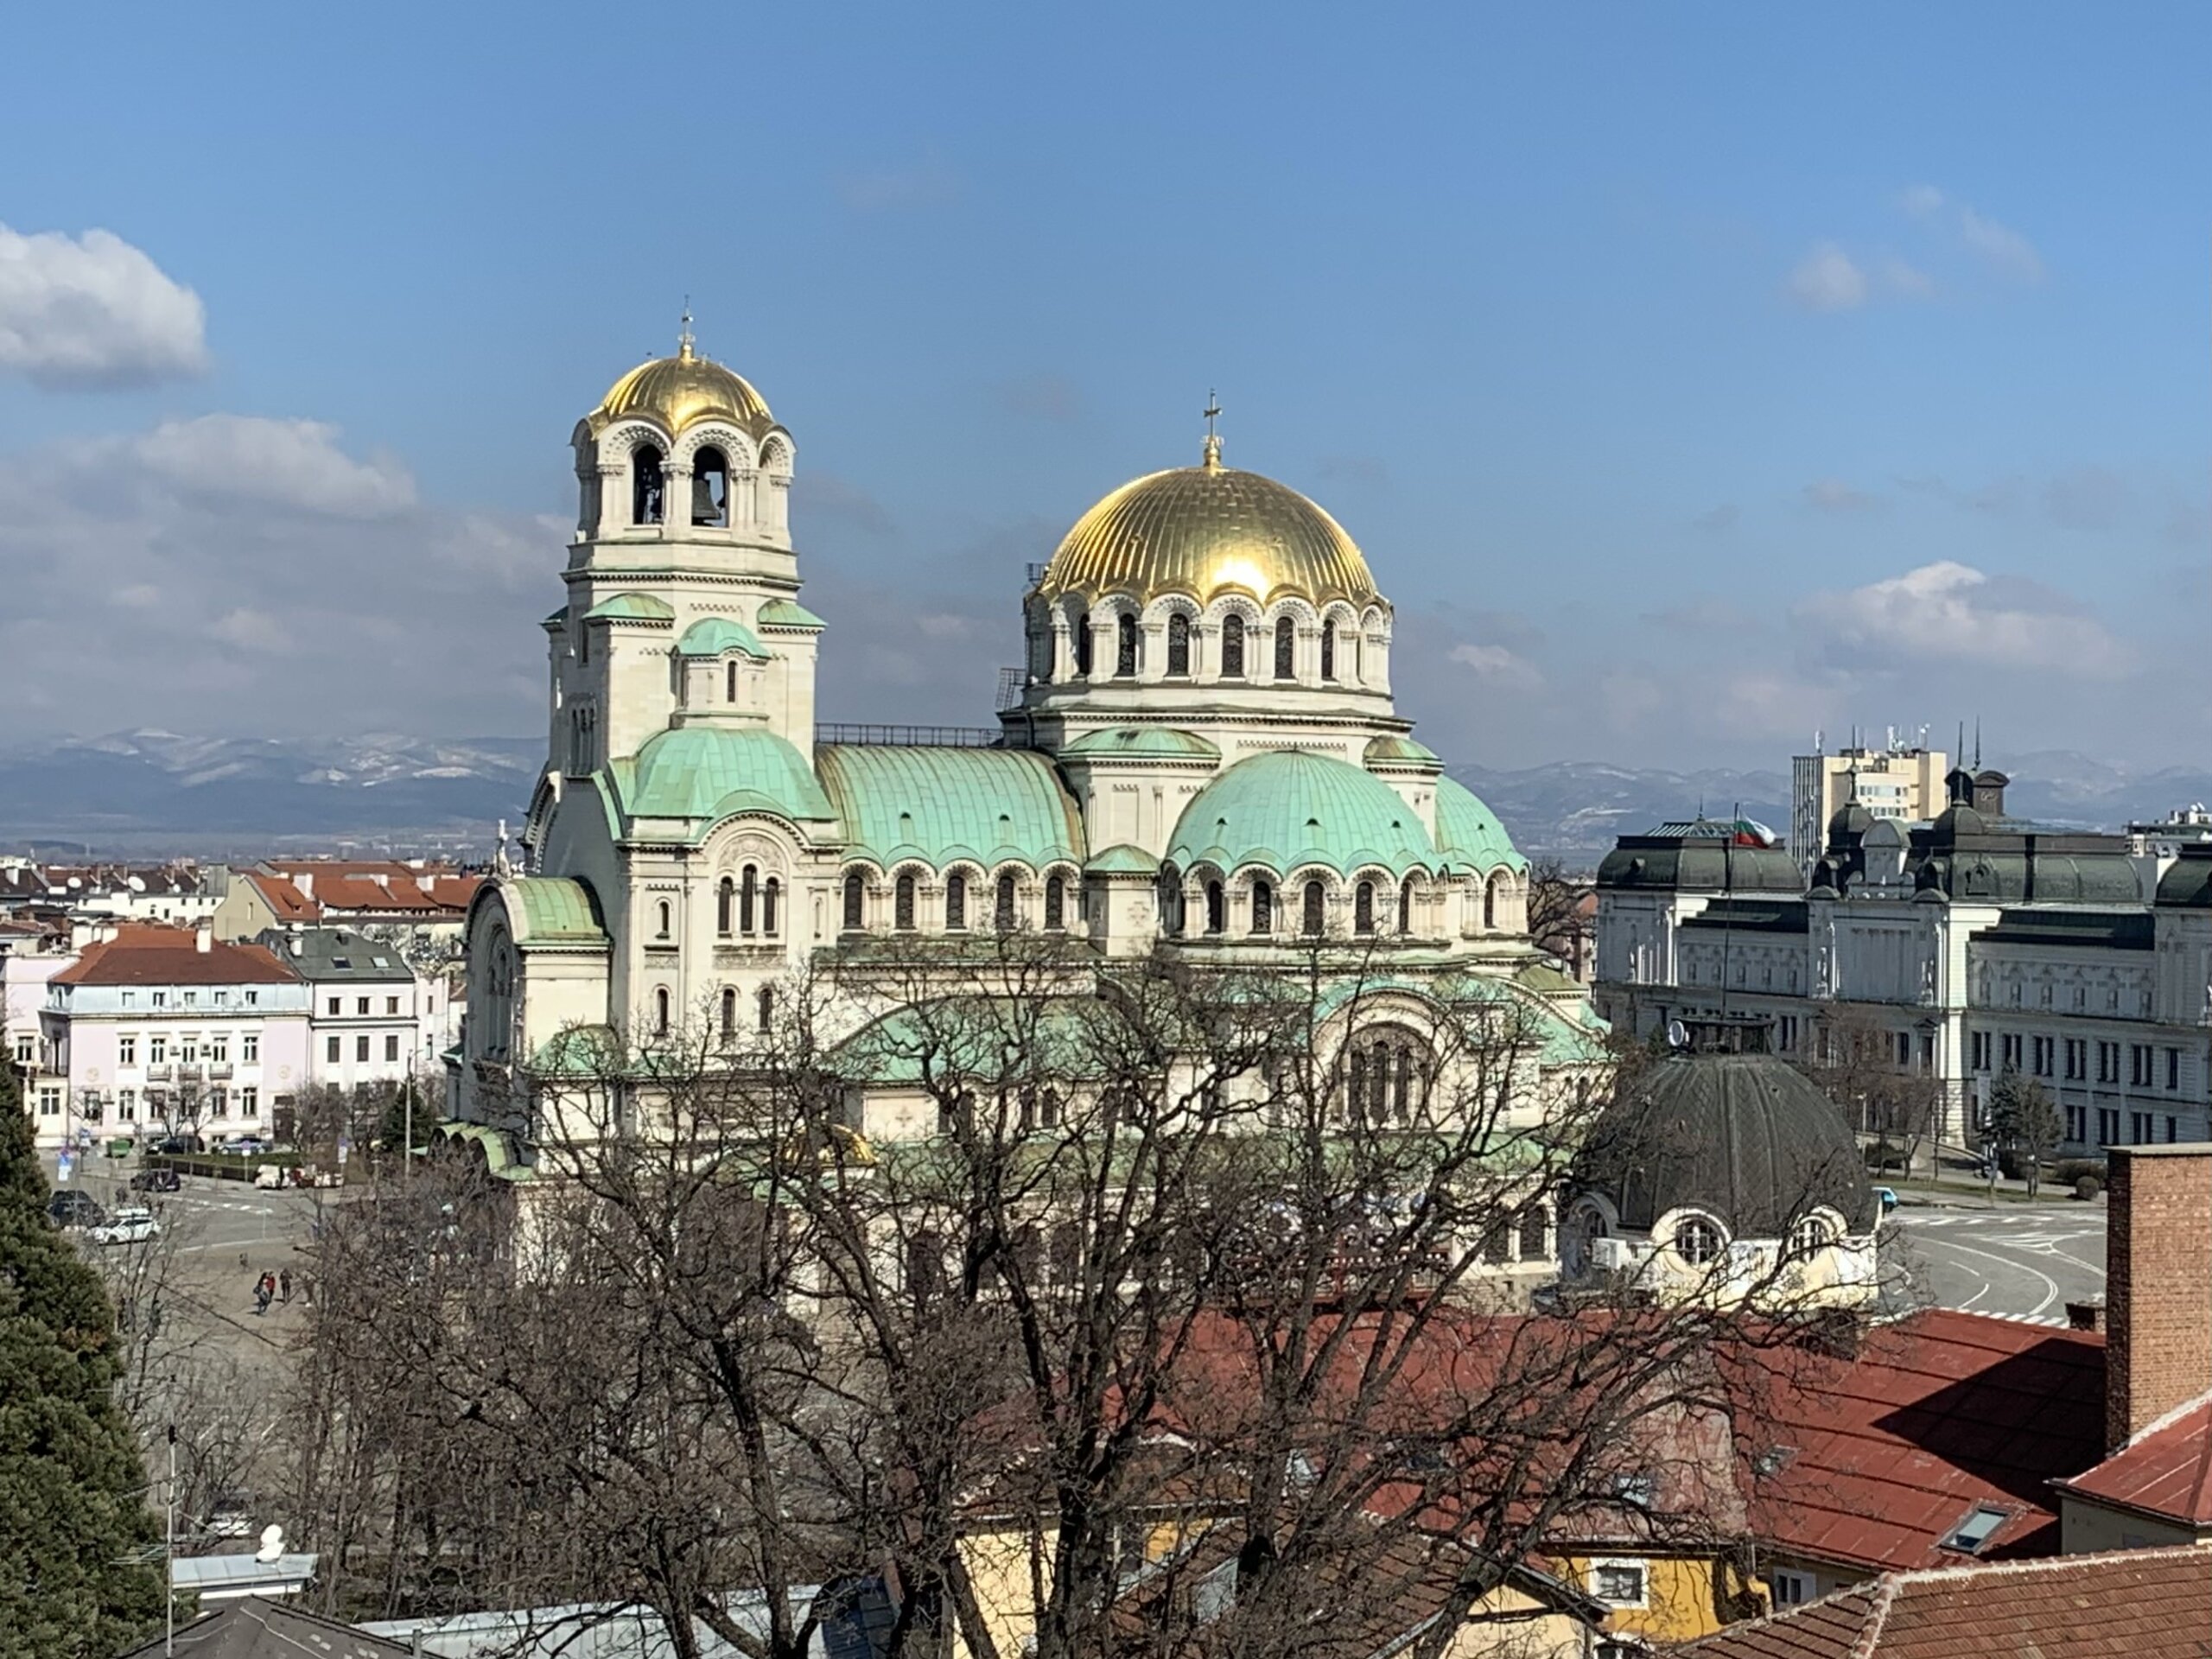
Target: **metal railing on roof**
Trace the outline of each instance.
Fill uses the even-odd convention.
[[[999,728],[916,725],[885,725],[855,723],[820,723],[816,726],[815,739],[817,745],[835,745],[982,748],[1003,746],[1003,734]]]

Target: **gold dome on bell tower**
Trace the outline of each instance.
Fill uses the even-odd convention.
[[[586,421],[594,435],[620,421],[632,418],[650,418],[674,436],[700,419],[723,418],[758,438],[776,425],[765,400],[746,379],[721,364],[696,354],[687,308],[676,355],[648,360],[619,378]]]
[[[1222,592],[1240,591],[1264,605],[1280,595],[1296,595],[1319,607],[1340,599],[1358,607],[1381,599],[1360,549],[1330,514],[1302,493],[1261,474],[1223,466],[1220,439],[1209,430],[1199,466],[1158,472],[1126,483],[1085,512],[1062,541],[1037,585],[1037,594],[1046,600],[1073,594],[1090,602],[1112,593],[1129,595],[1142,604],[1169,592],[1187,594],[1203,606]]]

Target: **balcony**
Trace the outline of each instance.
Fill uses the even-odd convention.
[[[173,1079],[174,1069],[169,1064],[149,1065],[145,1073],[148,1082],[164,1083]]]
[[[227,1063],[210,1063],[206,1069],[207,1076],[211,1080],[226,1080],[232,1077],[232,1066]]]
[[[816,743],[828,745],[982,748],[1003,747],[1004,734],[1001,729],[922,725],[887,725],[818,722],[815,729]]]

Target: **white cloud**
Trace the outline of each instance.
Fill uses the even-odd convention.
[[[1945,204],[1946,198],[1942,191],[1932,185],[1922,184],[1909,188],[1900,197],[1900,205],[1909,216],[1923,220],[1931,219],[1939,214]]]
[[[46,387],[143,385],[201,374],[208,366],[203,304],[194,291],[171,279],[142,251],[105,230],[89,230],[79,239],[53,232],[25,235],[0,224],[0,374],[16,373]]]
[[[1958,220],[1959,234],[1966,245],[2005,275],[2025,283],[2039,283],[2044,273],[2041,257],[2024,235],[1961,206]]]
[[[1448,659],[1472,671],[1477,677],[1497,688],[1532,689],[1542,683],[1542,675],[1534,664],[1503,645],[1462,642],[1452,647],[1447,653]]]
[[[1866,303],[1869,285],[1866,273],[1833,241],[1817,244],[1793,271],[1786,286],[1790,296],[1801,307],[1817,311],[1852,310]]]
[[[1831,662],[1847,666],[1963,662],[2082,677],[2107,677],[2122,671],[2125,656],[2119,643],[2100,623],[2060,595],[2023,580],[1999,580],[1956,561],[1942,560],[1859,588],[1815,594],[1796,606],[1793,617],[1818,642]]]
[[[338,429],[323,423],[217,414],[165,423],[134,442],[136,458],[154,474],[188,494],[257,501],[316,515],[359,518],[381,518],[411,507],[416,499],[413,480],[405,469],[389,459],[354,460],[337,447]]]

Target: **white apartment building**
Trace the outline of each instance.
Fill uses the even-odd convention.
[[[1808,876],[1824,846],[1827,827],[1836,812],[1854,799],[1877,821],[1925,822],[1939,815],[1944,808],[1948,758],[1943,752],[1900,742],[1892,733],[1889,744],[1880,748],[1854,744],[1832,753],[1824,752],[1793,757],[1789,845],[1802,874]]]
[[[1837,810],[1808,884],[1778,850],[1744,847],[1729,825],[1698,822],[1622,840],[1599,868],[1596,1007],[1616,1024],[1645,1035],[1675,1018],[1723,1014],[1765,1017],[1780,1047],[1806,1056],[1826,1051],[1846,1020],[1881,1036],[1895,1064],[1939,1080],[1943,1141],[1973,1146],[1992,1084],[2008,1069],[2044,1083],[2064,1111],[2070,1150],[2208,1138],[2212,1118],[2212,842],[2179,842],[2163,858],[2139,855],[2125,836],[2042,830],[2004,817],[2002,773],[1951,773],[1948,806],[1929,824],[1877,818],[1855,803]]]
[[[351,929],[333,927],[268,931],[260,942],[309,987],[308,1081],[349,1089],[372,1083],[404,1081],[436,1065],[435,1053],[426,1058],[422,1039],[426,988],[391,942]]]
[[[40,1023],[60,1084],[40,1089],[29,1103],[42,1145],[59,1147],[167,1127],[213,1135],[267,1128],[308,1078],[308,986],[264,946],[217,943],[205,923],[194,930],[126,924],[84,947],[77,961],[51,976]]]

